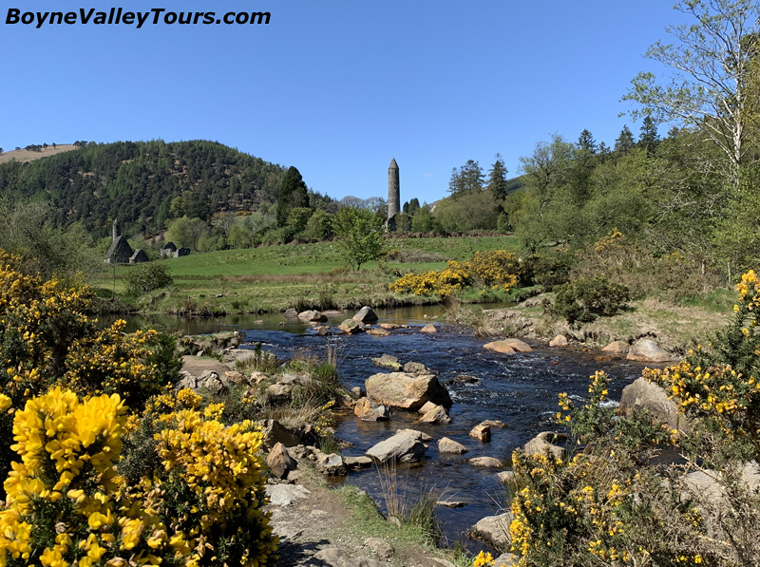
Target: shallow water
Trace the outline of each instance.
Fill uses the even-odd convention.
[[[618,399],[622,388],[639,376],[642,365],[625,361],[596,362],[593,353],[554,349],[534,343],[534,353],[506,356],[481,348],[489,340],[476,338],[470,331],[450,327],[434,320],[442,310],[428,307],[377,311],[381,322],[406,323],[412,328],[395,330],[389,337],[374,337],[369,334],[317,336],[312,326],[296,321],[286,321],[278,314],[259,318],[263,323],[254,324],[251,318],[212,320],[186,326],[195,333],[234,329],[244,330],[247,347],[258,343],[284,360],[300,350],[323,357],[329,348],[337,349],[340,380],[346,388],[361,386],[371,374],[388,371],[374,366],[370,359],[386,353],[396,356],[400,362],[417,361],[438,372],[440,381],[446,385],[454,403],[450,412],[452,423],[448,425],[416,425],[417,414],[396,410],[389,422],[362,422],[351,414],[343,416],[337,424],[337,436],[352,445],[343,454],[356,457],[400,428],[412,427],[429,433],[433,438],[423,464],[413,468],[398,468],[396,473],[401,493],[411,495],[434,488],[444,492],[444,499],[466,501],[466,506],[454,509],[439,507],[436,514],[443,525],[445,538],[450,545],[458,540],[474,551],[479,545],[465,540],[465,531],[482,517],[498,513],[505,504],[505,488],[498,482],[495,469],[475,469],[466,462],[472,457],[487,456],[498,458],[508,465],[512,451],[543,430],[555,429],[550,417],[558,410],[557,394],[563,391],[580,400],[586,395],[590,376],[596,370],[605,369],[613,378],[610,390],[611,399]],[[383,506],[378,470],[372,469],[350,474],[344,481],[365,489]],[[507,424],[506,430],[492,429],[492,442],[482,443],[468,437],[469,430],[484,419],[498,419]],[[445,435],[467,446],[470,452],[460,456],[438,454],[436,441]],[[476,385],[452,383],[457,374],[475,375],[481,382]],[[419,333],[419,326],[435,321],[440,332],[433,335]],[[327,322],[336,327],[345,315]]]

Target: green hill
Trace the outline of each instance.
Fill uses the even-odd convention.
[[[55,224],[65,227],[79,220],[93,236],[107,236],[112,220],[117,217],[126,229],[150,232],[162,229],[166,219],[184,216],[207,218],[214,213],[257,210],[276,201],[278,185],[285,168],[215,142],[195,141],[168,143],[159,140],[147,142],[120,142],[105,144],[92,143],[81,148],[25,163],[13,160],[0,164],[0,194],[16,202],[47,201],[53,206]]]

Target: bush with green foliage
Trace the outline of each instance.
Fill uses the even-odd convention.
[[[153,262],[148,262],[130,268],[130,272],[126,275],[127,289],[131,295],[138,296],[159,289],[165,288],[170,286],[175,282],[169,272],[168,267],[164,264]]]
[[[625,308],[630,300],[630,293],[625,286],[609,282],[606,278],[594,278],[573,280],[561,286],[557,289],[554,307],[557,313],[566,319],[569,324],[592,322],[599,316],[613,316]]]

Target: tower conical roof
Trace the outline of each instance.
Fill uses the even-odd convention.
[[[395,159],[394,157],[390,163],[389,168],[390,169],[399,169]]]

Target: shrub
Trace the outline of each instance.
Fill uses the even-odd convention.
[[[21,458],[6,482],[7,500],[0,516],[0,564],[16,567],[38,561],[43,565],[115,566],[138,565],[200,566],[223,565],[265,566],[274,564],[276,540],[261,507],[266,502],[261,458],[256,454],[262,437],[247,421],[227,428],[215,419],[221,408],[210,406],[202,413],[194,409],[179,409],[159,418],[148,412],[144,418],[155,432],[147,452],[152,453],[155,467],[143,467],[147,474],[130,483],[116,471],[126,424],[126,410],[118,395],[93,397],[80,402],[73,392],[57,388],[38,398],[32,398],[14,418],[15,449]],[[182,392],[165,403],[176,408],[186,401]]]
[[[594,278],[592,279],[580,279],[568,282],[559,288],[556,295],[555,306],[556,311],[565,318],[571,324],[578,322],[591,322],[599,316],[612,316],[625,308],[630,296],[628,289],[624,286],[612,283],[604,278]]]
[[[467,287],[478,285],[487,289],[502,288],[505,292],[517,285],[520,266],[519,260],[512,253],[501,250],[483,253],[478,252],[470,259],[462,263],[449,260],[447,268],[441,271],[430,271],[418,274],[409,273],[389,285],[389,290],[398,293],[412,293],[416,295],[437,295],[444,298],[460,292]]]
[[[699,345],[689,352],[685,360],[664,370],[646,370],[645,377],[663,386],[670,397],[676,401],[682,412],[691,417],[707,420],[716,425],[728,439],[749,441],[753,446],[756,459],[760,459],[760,372],[760,314],[760,281],[753,270],[744,275],[737,289],[739,294],[733,321],[723,330],[717,333],[708,349]]]
[[[135,296],[171,286],[175,282],[169,273],[166,265],[154,262],[148,262],[132,268],[126,277],[128,293]]]

